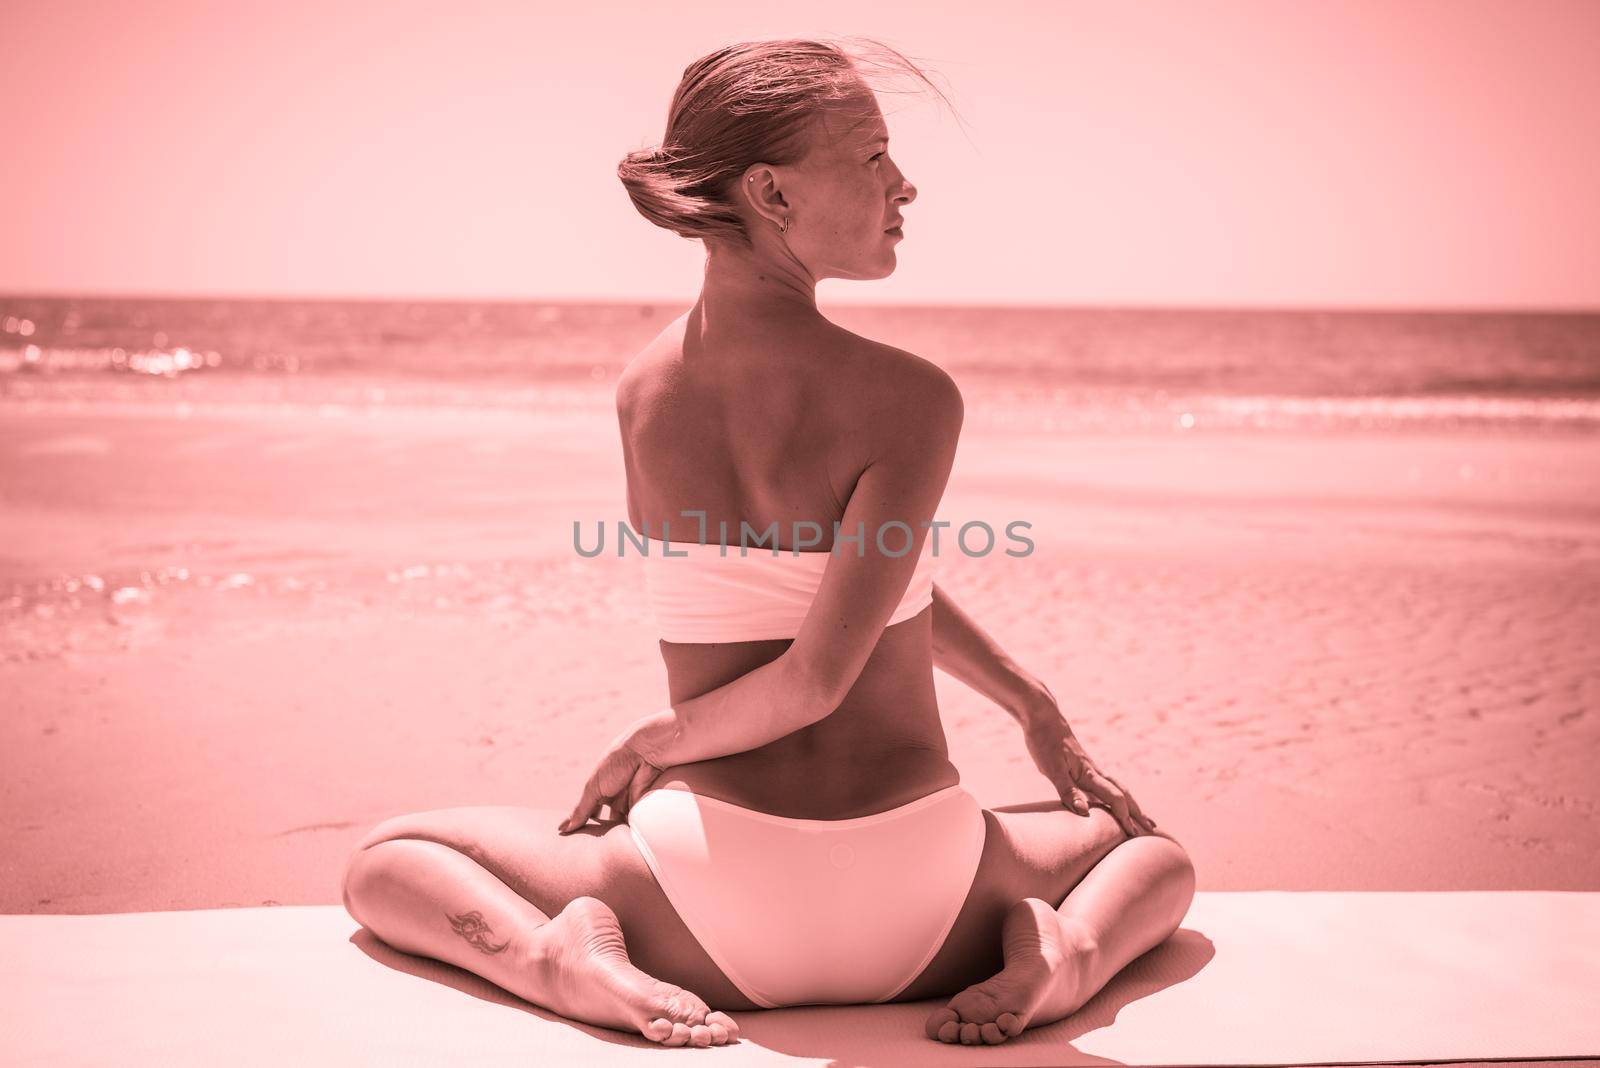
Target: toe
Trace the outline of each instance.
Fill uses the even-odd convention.
[[[996,1022],[1007,1037],[1013,1037],[1021,1032],[1024,1028],[1022,1021],[1015,1014],[1007,1012],[1000,1015]]]
[[[934,1011],[927,1019],[925,1023],[925,1034],[929,1039],[939,1038],[940,1030],[946,1022],[959,1020],[958,1014],[947,1006]]]
[[[691,1030],[689,1026],[681,1022],[673,1022],[671,1035],[661,1043],[667,1046],[683,1046],[687,1044],[691,1035]]]
[[[980,1036],[985,1043],[993,1045],[1003,1042],[1007,1037],[994,1022],[989,1022],[980,1025]]]
[[[701,1024],[692,1026],[690,1030],[690,1044],[696,1047],[708,1047],[712,1044],[713,1036],[710,1028],[705,1025]]]
[[[948,1020],[940,1028],[938,1032],[938,1037],[942,1042],[951,1043],[958,1041],[960,1025],[956,1020]]]
[[[981,985],[967,988],[949,1001],[950,1008],[963,1020],[978,1022],[993,1020],[1000,1010],[999,1003],[994,995]]]
[[[661,1042],[671,1035],[673,1030],[672,1022],[663,1018],[657,1018],[649,1022],[642,1031],[645,1037],[656,1042]]]
[[[959,1032],[961,1043],[965,1045],[973,1045],[978,1043],[980,1029],[976,1023],[968,1022],[962,1024]]]
[[[696,995],[689,991],[677,989],[671,1000],[671,1017],[684,1022],[692,1026],[704,1024],[710,1008]]]
[[[712,1045],[723,1045],[727,1043],[729,1039],[729,1034],[726,1028],[719,1024],[706,1024],[712,1035]]]
[[[719,1011],[712,1011],[707,1014],[705,1021],[708,1025],[719,1025],[725,1029],[729,1039],[737,1038],[740,1030],[738,1024],[726,1013]]]

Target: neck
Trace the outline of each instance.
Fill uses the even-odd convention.
[[[813,318],[818,315],[815,294],[816,281],[786,248],[759,238],[751,250],[720,244],[708,248],[702,291],[697,305],[705,326],[710,328],[762,319]]]

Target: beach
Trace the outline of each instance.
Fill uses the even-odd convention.
[[[323,403],[240,389],[181,396],[160,382],[126,395],[63,383],[0,397],[0,695],[0,912],[84,913],[337,903],[343,863],[363,831],[391,814],[464,805],[524,805],[566,813],[607,740],[665,700],[665,680],[635,558],[575,553],[572,524],[624,521],[623,476],[608,382],[571,381],[517,405],[447,404],[367,403],[322,384]],[[1001,538],[985,557],[944,544],[935,579],[1056,695],[1087,751],[1191,852],[1202,889],[1600,889],[1600,657],[1600,436],[1589,430],[1416,426],[1368,430],[1187,425],[1117,429],[1052,428],[1055,400],[964,386],[968,419],[939,519],[989,524]],[[989,807],[1051,798],[1007,715],[942,673],[936,678],[949,747],[967,788]],[[1025,521],[1033,553],[1006,557],[1004,528]]]

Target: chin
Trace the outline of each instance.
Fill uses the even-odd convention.
[[[877,265],[863,268],[848,274],[833,274],[821,276],[825,278],[834,278],[863,281],[879,280],[888,277],[893,274],[897,265],[891,262],[887,265]]]

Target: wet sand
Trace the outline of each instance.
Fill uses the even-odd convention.
[[[362,830],[392,813],[460,805],[513,804],[567,811],[601,747],[621,726],[661,704],[665,683],[635,561],[576,556],[571,523],[623,520],[621,460],[606,389],[563,393],[546,410],[123,403],[0,403],[0,911],[73,913],[337,902],[341,865]],[[1088,750],[1195,856],[1201,889],[1600,889],[1600,657],[1600,435],[1512,431],[1208,431],[1050,433],[969,393],[967,428],[940,519],[1031,523],[1032,556],[941,554],[938,581],[1056,693]],[[1050,798],[1009,717],[939,674],[946,733],[966,785],[988,806]]]

